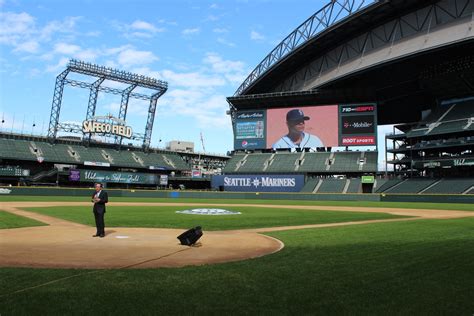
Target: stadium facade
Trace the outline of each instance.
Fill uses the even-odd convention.
[[[301,24],[263,59],[228,100],[235,138],[233,155],[223,172],[229,176],[269,174],[305,175],[304,191],[318,193],[340,192],[440,193],[474,194],[473,163],[473,130],[474,104],[471,99],[474,95],[474,42],[473,21],[474,1],[332,1]],[[292,134],[284,115],[295,108],[309,114],[304,133],[316,133],[323,141],[320,147],[305,146],[302,141],[296,145],[288,141]],[[393,134],[378,142],[372,140],[376,135],[376,126],[394,125]],[[378,170],[378,153],[384,145],[386,167],[382,172]],[[288,148],[282,148],[275,141],[279,136],[274,133],[287,133]],[[387,172],[387,164],[392,165],[394,171]],[[374,113],[366,111],[374,107]]]

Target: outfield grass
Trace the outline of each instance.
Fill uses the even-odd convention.
[[[121,315],[178,315],[199,314],[222,315],[311,315],[323,314],[380,315],[472,315],[474,308],[474,218],[445,220],[426,220],[276,232],[269,234],[285,242],[285,248],[277,253],[256,259],[231,263],[174,269],[116,270],[71,270],[0,268],[0,314],[5,315],[62,315],[67,314],[90,315],[94,314]],[[75,277],[15,294],[7,294],[15,291],[65,277]]]
[[[166,203],[198,203],[221,204],[256,204],[279,205],[311,205],[334,206],[376,207],[393,208],[433,209],[440,210],[453,210],[474,211],[473,205],[465,203],[434,203],[412,202],[387,202],[365,201],[317,201],[295,200],[279,200],[247,199],[224,199],[170,198],[144,198],[122,197],[110,197],[110,201],[115,202]],[[0,196],[0,202],[19,201],[36,201],[51,202],[56,201],[79,202],[90,202],[89,197],[67,196]]]
[[[324,211],[286,209],[249,207],[243,206],[224,208],[228,210],[242,212],[238,215],[205,216],[201,215],[177,214],[176,211],[189,209],[194,207],[174,206],[116,206],[108,208],[105,219],[107,227],[148,227],[171,228],[187,228],[201,225],[207,231],[220,230],[254,228],[329,223],[383,219],[400,218],[405,217],[383,213],[371,213]],[[92,226],[96,225],[90,206],[72,206],[68,207],[26,208],[26,210]]]
[[[3,211],[0,210],[0,229],[13,228],[29,227],[36,226],[43,226],[47,224],[45,224],[38,221],[20,216]]]

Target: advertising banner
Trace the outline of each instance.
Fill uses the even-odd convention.
[[[375,182],[375,180],[374,176],[362,176],[361,181],[361,183],[366,183],[370,184]]]
[[[100,162],[84,161],[84,165],[89,166],[93,166],[106,167],[110,167],[110,163]]]
[[[266,128],[265,124],[266,118],[266,111],[262,110],[252,111],[237,112],[234,127],[234,149],[254,149],[265,148],[265,142]]]
[[[168,175],[160,175],[160,177],[159,184],[163,186],[167,186],[168,184]]]
[[[377,129],[376,104],[344,104],[339,106],[339,146],[368,146],[377,145]]]
[[[13,176],[17,177],[26,176],[24,177],[30,176],[30,171],[29,169],[25,169],[13,167],[0,167],[0,175],[3,176]]]
[[[81,179],[81,177],[80,170],[74,169],[70,169],[69,172],[69,178],[68,176],[69,181],[80,181]]]
[[[117,183],[140,184],[157,184],[157,179],[156,175],[152,174],[139,173],[121,172],[102,171],[90,170],[80,170],[80,181],[85,182],[94,182]],[[77,175],[74,175],[75,170],[71,170],[70,177],[77,177]]]
[[[214,189],[218,189],[222,187],[224,191],[247,192],[299,192],[304,184],[304,175],[214,175],[211,180],[211,185]]]
[[[472,158],[462,158],[458,159],[446,159],[434,160],[414,161],[413,167],[418,169],[435,168],[442,168],[440,167],[447,168],[455,167],[470,166],[474,166],[474,159]]]
[[[198,170],[192,170],[192,178],[201,178],[202,176],[202,171]]]

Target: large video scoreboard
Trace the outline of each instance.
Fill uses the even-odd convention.
[[[274,109],[237,111],[234,123],[234,150],[250,149],[331,147],[348,146],[377,146],[377,129],[376,104],[372,103],[349,104],[278,108]]]

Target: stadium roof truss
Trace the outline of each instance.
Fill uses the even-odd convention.
[[[241,95],[261,76],[295,50],[311,39],[342,20],[358,12],[371,5],[378,4],[379,0],[332,0],[321,9],[314,14],[293,31],[264,58],[249,75],[239,87],[233,96]]]
[[[152,78],[124,71],[75,60],[70,60],[65,70],[57,76],[56,81],[52,105],[48,133],[48,138],[50,142],[54,142],[57,136],[57,132],[61,130],[69,132],[82,133],[82,128],[76,124],[59,122],[64,86],[69,85],[82,88],[90,89],[90,92],[86,115],[86,120],[92,120],[95,116],[97,100],[99,92],[112,93],[110,94],[122,95],[119,113],[118,121],[125,122],[126,118],[129,99],[132,98],[150,101],[146,126],[144,134],[134,133],[130,139],[139,140],[143,140],[143,148],[149,148],[158,98],[162,96],[167,90],[168,86],[167,82]],[[66,77],[72,72],[97,78],[97,80],[91,83],[70,79]],[[129,86],[124,89],[120,89],[102,86],[102,83],[107,80],[123,83]],[[146,88],[155,91],[150,95],[132,92],[137,87]],[[115,143],[120,145],[123,138],[122,136],[115,136]],[[90,135],[88,140],[90,143]]]
[[[466,42],[472,38],[473,4],[472,0],[386,1],[348,1],[332,1],[304,22],[292,32],[264,58],[243,82],[234,94],[234,98],[250,94],[260,94],[268,92],[296,91],[316,89],[327,81],[323,75],[335,79],[347,75],[344,71],[348,66],[342,66],[355,59],[359,65],[357,69],[367,68],[369,62],[377,60],[364,56],[370,52],[387,50],[387,59],[395,59],[395,53],[390,49],[403,41],[416,41],[421,38],[426,45],[420,48],[418,42],[410,46],[416,45],[417,50],[409,53],[407,48],[402,53],[408,55],[456,42]],[[443,28],[456,33],[453,38],[444,37]],[[464,38],[459,38],[464,30]],[[313,82],[312,78],[318,78],[317,82]],[[277,87],[275,81],[280,82]]]

